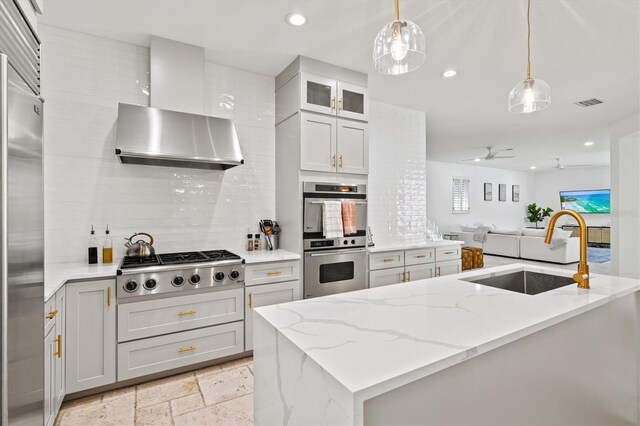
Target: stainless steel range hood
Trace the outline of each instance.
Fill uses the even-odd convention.
[[[235,126],[232,120],[204,115],[204,48],[157,37],[152,37],[150,48],[151,107],[119,103],[116,136],[116,154],[122,163],[221,170],[244,164]]]
[[[122,163],[223,170],[244,164],[236,131],[233,121],[227,119],[120,103],[118,108],[116,153]]]

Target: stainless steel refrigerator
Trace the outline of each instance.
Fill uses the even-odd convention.
[[[0,265],[1,287],[0,299],[1,399],[1,425],[16,425],[20,424],[43,425],[44,369],[44,315],[43,310],[44,278],[43,159],[42,129],[43,125],[43,107],[41,98],[35,94],[13,68],[6,55],[0,53],[0,207],[2,211],[0,229]]]

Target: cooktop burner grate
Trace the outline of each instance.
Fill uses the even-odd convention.
[[[147,266],[155,266],[160,265],[160,261],[158,259],[155,255],[154,256],[143,258],[125,256],[120,267],[122,269],[131,268],[135,268]]]
[[[160,261],[163,265],[205,262],[210,260],[200,252],[179,252],[177,253],[159,254],[158,257]]]
[[[241,259],[241,257],[237,255],[226,250],[212,250],[210,251],[205,251],[201,253],[207,256],[211,261],[230,260],[234,260]]]

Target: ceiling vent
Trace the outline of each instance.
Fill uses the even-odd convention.
[[[596,105],[601,104],[604,102],[600,100],[595,98],[591,98],[593,99],[584,100],[584,101],[575,102],[576,105],[583,107],[588,107]]]

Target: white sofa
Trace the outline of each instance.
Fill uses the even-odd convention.
[[[529,236],[520,236],[520,257],[525,259],[564,264],[578,262],[580,254],[580,241],[578,237],[572,237],[567,239],[567,244],[553,248],[546,244],[543,237]]]
[[[547,262],[563,264],[578,262],[580,249],[579,238],[576,237],[568,238],[566,245],[553,248],[544,242],[544,237],[538,236],[509,235],[494,233],[488,233],[484,243],[475,241],[473,232],[456,231],[452,232],[458,235],[458,239],[465,242],[464,246],[478,247],[482,248],[485,254]]]

